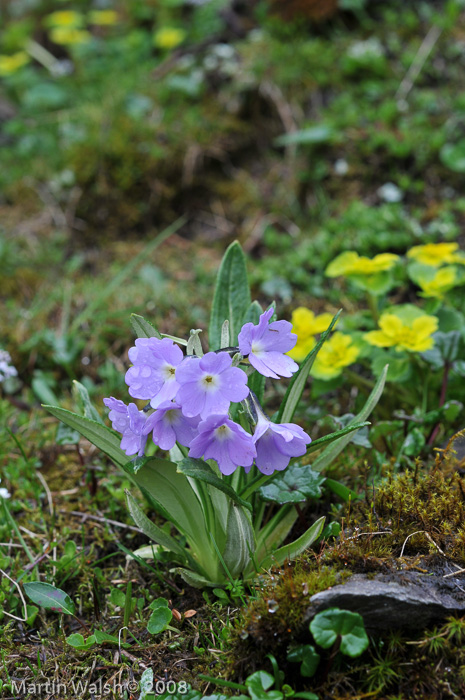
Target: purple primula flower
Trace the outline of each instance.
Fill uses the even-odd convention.
[[[176,368],[180,365],[184,358],[182,350],[169,339],[145,338],[138,338],[135,342],[135,347],[130,348],[128,355],[133,365],[126,373],[125,380],[129,387],[129,394],[134,398],[150,400],[151,406],[156,409],[161,403],[174,399],[180,386],[175,377]]]
[[[105,404],[110,410],[109,417],[112,423],[112,428],[123,434],[120,447],[129,456],[136,454],[143,457],[147,439],[147,435],[144,433],[147,417],[143,411],[139,411],[135,403],[131,403],[127,406],[123,402],[112,397],[103,399]]]
[[[259,415],[253,438],[256,448],[257,455],[255,461],[256,465],[261,472],[267,475],[271,474],[276,470],[284,470],[289,463],[291,457],[302,456],[306,451],[306,447],[311,441],[309,435],[299,426],[293,423],[275,424],[270,421],[263,415]]]
[[[239,350],[243,356],[247,356],[251,365],[262,375],[276,379],[280,376],[289,377],[298,369],[298,365],[288,356],[284,354],[295,346],[297,339],[297,335],[291,332],[292,324],[284,320],[268,323],[274,312],[274,308],[270,308],[260,316],[259,324],[247,323],[242,327],[238,337]]]
[[[181,405],[184,416],[192,417],[200,415],[202,419],[210,415],[222,415],[227,414],[231,402],[239,402],[246,398],[249,392],[247,385],[247,376],[244,371],[236,367],[231,367],[232,359],[226,352],[221,353],[209,352],[201,358],[189,357],[176,369],[176,379],[181,385],[177,395],[177,401]]]
[[[190,445],[189,456],[197,458],[212,459],[217,461],[220,471],[226,475],[232,474],[238,466],[242,466],[248,471],[253,462],[256,452],[252,436],[240,426],[232,421],[225,415],[211,415],[198,425],[199,433]]]
[[[153,442],[159,446],[162,450],[169,450],[175,445],[176,441],[185,446],[189,446],[197,433],[197,428],[200,419],[197,417],[193,418],[189,418],[183,415],[179,404],[171,402],[165,402],[160,404],[157,410],[148,417],[144,430],[145,435],[153,431]]]

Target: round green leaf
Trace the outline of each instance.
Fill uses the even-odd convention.
[[[287,658],[289,662],[301,662],[300,672],[302,676],[311,677],[315,674],[317,668],[320,660],[320,656],[312,645],[306,644],[308,645],[302,645],[288,653]]]
[[[147,627],[148,632],[152,634],[157,634],[165,630],[171,621],[172,619],[172,611],[168,608],[164,606],[156,607],[149,620]]]
[[[440,158],[442,162],[446,167],[455,172],[461,173],[465,173],[465,139],[462,139],[455,144],[445,144],[440,151]]]
[[[369,642],[365,630],[362,616],[356,613],[335,608],[331,608],[316,615],[310,624],[310,630],[317,644],[326,649],[332,646],[340,636],[341,641],[340,645],[340,649],[342,653],[352,657],[356,657],[363,653],[368,646]]]
[[[321,486],[325,480],[319,473],[312,470],[311,465],[302,465],[298,463],[293,463],[284,472],[278,472],[272,481],[260,488],[259,492],[264,500],[275,502],[280,504],[304,502],[310,498],[319,498],[321,495]]]

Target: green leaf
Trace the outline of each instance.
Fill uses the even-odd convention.
[[[165,548],[181,557],[181,560],[185,560],[187,556],[187,551],[172,537],[152,522],[145,514],[129,491],[126,490],[127,505],[132,518],[136,524],[144,533],[148,537]]]
[[[346,502],[348,502],[350,498],[353,502],[353,500],[358,498],[358,493],[350,489],[343,484],[335,480],[331,479],[326,479],[325,485],[329,490],[337,495],[341,498]]]
[[[311,465],[302,465],[297,462],[290,465],[282,472],[277,472],[271,481],[259,489],[259,493],[264,500],[274,502],[279,504],[296,503],[304,502],[310,498],[319,498],[322,492],[321,487],[325,480],[318,472],[313,471]]]
[[[276,421],[278,423],[284,423],[292,421],[293,416],[305,386],[310,371],[318,353],[332,330],[338,319],[341,312],[339,311],[333,318],[329,327],[321,336],[317,344],[309,353],[299,369],[293,376],[280,407]]]
[[[363,408],[357,416],[356,415],[349,425],[355,425],[366,420],[377,404],[383,391],[386,380],[388,366],[387,364],[378,379]],[[331,464],[334,460],[351,440],[351,435],[350,433],[337,440],[326,448],[319,456],[312,465],[314,471],[321,471]]]
[[[336,608],[331,608],[317,614],[310,623],[310,630],[317,644],[326,649],[331,648],[339,636],[341,640],[340,650],[342,653],[354,658],[360,655],[364,652],[370,643],[365,631],[363,619],[360,614]]]
[[[290,506],[283,506],[268,521],[265,526],[258,531],[256,551],[254,559],[258,562],[264,560],[266,556],[271,554],[285,539],[291,530],[297,518],[297,512],[295,508]],[[247,575],[253,574],[250,566],[247,571]]]
[[[243,324],[250,322],[254,324],[254,325],[258,325],[260,317],[263,312],[261,305],[255,299],[246,311],[243,318]]]
[[[73,615],[75,614],[75,605],[69,596],[63,591],[47,583],[39,582],[28,582],[24,584],[24,591],[33,603],[52,611]]]
[[[78,633],[70,634],[66,639],[67,644],[77,649],[86,650],[90,648],[95,644],[96,640],[93,634],[89,636],[87,640],[84,640],[84,636]]]
[[[274,679],[272,675],[264,671],[257,671],[251,675],[246,679],[245,684],[248,689],[250,696],[253,700],[271,700],[271,698],[278,700],[283,699],[283,694],[278,691],[272,691],[269,693],[265,692],[274,684]]]
[[[149,457],[133,477],[134,481],[142,491],[152,501],[159,512],[177,528],[200,553],[209,551],[211,547],[211,540],[207,528],[204,511],[196,492],[186,476],[176,470],[176,465],[169,461],[153,457]],[[131,469],[131,463],[125,465],[125,470]]]
[[[177,466],[177,472],[193,478],[207,483],[226,494],[233,502],[247,509],[252,513],[252,507],[250,503],[240,498],[231,486],[217,476],[209,465],[205,461],[187,457],[182,460]]]
[[[120,448],[121,437],[108,427],[97,422],[56,406],[42,405],[43,408],[74,430],[78,432],[108,456],[117,466],[122,467],[127,463],[128,457]]]
[[[169,601],[163,598],[158,598],[151,602],[149,606],[150,609],[155,610],[161,607],[168,608],[169,608]]]
[[[224,581],[218,581],[214,582],[204,576],[203,576],[185,568],[178,567],[173,570],[180,575],[187,584],[195,588],[215,587],[219,586],[224,585]]]
[[[336,132],[330,127],[323,124],[292,132],[289,132],[278,137],[274,141],[275,146],[301,145],[312,145],[332,142]]]
[[[320,656],[312,645],[306,644],[307,645],[302,645],[289,652],[287,656],[287,660],[294,663],[299,662],[301,663],[300,672],[303,677],[312,677],[315,673],[320,660]]]
[[[346,427],[322,437],[315,440],[310,444],[306,454],[308,454],[319,449],[323,445],[333,442],[338,439],[352,432],[360,429],[366,426],[371,425],[371,422],[365,422],[353,424],[350,424]]]
[[[242,325],[244,315],[251,303],[249,286],[247,277],[246,260],[239,243],[235,241],[228,247],[222,261],[217,278],[210,319],[209,336],[210,350],[219,349],[221,344],[221,330],[225,320],[229,320],[230,342],[234,347],[237,343],[237,337]]]
[[[230,503],[229,507],[226,532],[226,541],[224,550],[222,554],[223,560],[229,574],[233,579],[239,576],[247,567],[250,563],[255,550],[255,540],[253,528],[250,520],[250,516],[239,506],[234,503]]]
[[[171,610],[165,606],[159,606],[153,610],[152,614],[149,620],[147,625],[147,629],[150,634],[157,634],[165,630],[170,623],[173,615]]]
[[[291,543],[282,547],[266,557],[259,564],[261,569],[266,569],[276,565],[281,566],[287,558],[292,560],[308,548],[312,543],[318,539],[324,527],[325,517],[321,517],[302,535],[298,539]]]
[[[89,394],[85,386],[79,382],[73,379],[73,392],[76,397],[80,403],[82,407],[84,415],[87,418],[95,421],[103,425],[105,423],[96,409],[93,405],[90,399]]]
[[[461,173],[465,173],[465,139],[461,139],[455,144],[446,143],[440,150],[440,158],[443,164],[449,169],[455,172]]]
[[[161,335],[153,325],[143,317],[140,315],[132,313],[130,317],[130,321],[133,328],[135,334],[137,338],[149,338],[154,337],[161,340]]]
[[[58,425],[58,427],[55,439],[56,444],[61,445],[75,445],[79,443],[81,436],[77,431],[73,430],[68,426],[61,422]]]

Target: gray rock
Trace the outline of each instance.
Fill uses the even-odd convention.
[[[393,629],[421,629],[433,622],[439,621],[450,615],[457,614],[464,614],[465,610],[464,574],[459,574],[455,577],[443,578],[443,574],[424,575],[418,572],[409,571],[396,574],[379,574],[369,578],[365,575],[355,574],[346,583],[338,585],[314,595],[310,598],[311,607],[307,610],[306,621],[310,621],[318,612],[331,607],[336,607],[356,612],[362,615],[367,629],[372,632]]]

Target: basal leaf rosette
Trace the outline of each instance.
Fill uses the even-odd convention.
[[[382,314],[379,320],[379,330],[372,331],[364,334],[364,340],[375,347],[386,348],[393,348],[399,352],[405,351],[413,353],[429,350],[434,346],[433,334],[438,330],[438,319],[434,316],[426,314],[420,309],[412,305],[404,305],[390,308]]]
[[[291,321],[293,333],[297,336],[297,344],[287,354],[297,362],[302,362],[313,348],[316,344],[315,336],[327,330],[333,318],[332,314],[328,313],[317,315],[312,311],[304,307],[297,307],[292,313]]]
[[[381,295],[386,293],[394,284],[394,280],[393,271],[400,257],[392,253],[382,253],[370,258],[363,256],[359,256],[357,252],[353,251],[346,251],[334,259],[329,265],[325,272],[326,276],[331,277],[343,276],[348,278],[358,287],[375,295]]]

